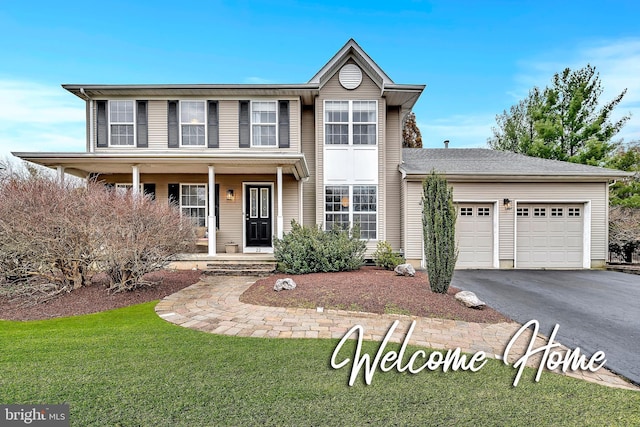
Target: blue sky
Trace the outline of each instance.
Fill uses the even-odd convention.
[[[0,158],[10,151],[84,151],[84,102],[59,87],[64,83],[124,84],[147,83],[301,83],[307,81],[352,37],[396,83],[428,85],[414,109],[427,147],[441,147],[443,139],[450,139],[452,147],[484,147],[497,115],[524,97],[533,85],[546,86],[554,73],[566,67],[579,68],[591,62],[600,73],[605,91],[601,99],[608,101],[626,87],[629,91],[617,109],[618,116],[632,112],[632,118],[620,135],[625,141],[640,140],[640,2],[634,1],[483,1],[389,1],[345,2],[341,1],[303,2],[153,1],[57,2],[37,1],[25,2],[1,2],[0,17]]]

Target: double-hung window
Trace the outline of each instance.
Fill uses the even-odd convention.
[[[276,131],[277,127],[277,101],[255,101],[251,103],[252,142],[252,146],[266,146],[275,147],[277,143]]]
[[[348,229],[350,226],[359,225],[360,229],[360,237],[364,239],[377,239],[377,185],[329,185],[325,187],[325,230],[331,230],[336,226],[343,229]]]
[[[195,226],[204,227],[207,225],[207,186],[204,184],[182,184],[180,187],[180,207],[183,215],[191,217],[192,220]]]
[[[330,145],[376,145],[377,141],[377,101],[325,101],[325,144]]]
[[[181,142],[182,146],[205,146],[205,101],[182,101],[180,104],[180,116]]]
[[[117,100],[109,102],[110,144],[112,146],[134,146],[134,119],[135,115],[134,102],[133,100]]]

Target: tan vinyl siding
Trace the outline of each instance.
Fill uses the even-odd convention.
[[[401,197],[400,193],[401,181],[401,175],[398,169],[401,159],[402,145],[401,136],[400,113],[399,109],[391,107],[387,109],[386,120],[386,134],[384,150],[386,154],[386,158],[384,163],[379,165],[380,170],[385,174],[385,222],[386,228],[385,239],[390,243],[394,250],[399,250],[401,247],[401,239],[400,235],[401,225],[400,214],[401,216]]]
[[[167,132],[168,134],[168,125],[167,121],[168,107],[167,101],[154,100],[149,102],[148,107],[148,120],[149,142],[149,149],[158,150],[167,149],[168,139]]]
[[[300,207],[298,185],[297,181],[291,176],[283,176],[283,230],[285,234],[291,230],[291,222],[294,218],[299,224],[300,220]],[[276,192],[274,215],[277,215],[277,194]],[[273,236],[277,235],[275,231]]]
[[[596,265],[606,258],[607,244],[607,200],[607,183],[471,183],[451,182],[454,190],[454,201],[463,202],[493,202],[498,201],[499,215],[499,257],[501,266],[507,266],[514,260],[514,229],[515,207],[516,203],[535,202],[546,202],[581,203],[591,201],[591,256],[592,264]],[[408,182],[407,209],[407,240],[406,244],[407,256],[412,258],[420,253],[420,244],[412,234],[419,235],[418,220],[420,213],[419,203],[420,199],[420,182]],[[502,202],[504,198],[509,198],[512,202],[513,208],[507,211],[504,207]]]
[[[418,260],[422,259],[422,215],[420,202],[422,197],[422,187],[421,182],[416,182],[412,181],[407,183],[406,188],[406,211],[405,215],[406,219],[405,230],[405,258],[413,260]]]
[[[315,134],[315,128],[314,113],[312,109],[304,109],[302,113],[302,124],[301,147],[302,152],[305,156],[309,170],[310,176],[308,181],[302,183],[303,187],[303,215],[304,225],[312,226],[316,224],[316,167]]]
[[[238,100],[223,100],[219,102],[219,121],[220,143],[219,150],[239,150],[239,113]]]

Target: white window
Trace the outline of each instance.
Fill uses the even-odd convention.
[[[130,100],[120,100],[116,101],[109,101],[109,119],[110,145],[115,146],[134,146],[134,119],[135,115],[134,111],[134,101]]]
[[[115,186],[116,192],[119,194],[125,194],[129,191],[133,191],[133,184],[129,183],[116,183]],[[143,185],[144,184],[140,183],[139,188],[140,193],[144,192],[143,191]]]
[[[529,215],[529,208],[517,208],[517,216],[520,217],[528,217]]]
[[[579,208],[568,208],[568,216],[571,217],[580,217],[581,211],[581,209]]]
[[[480,216],[490,216],[490,208],[486,207],[480,207],[478,208],[477,209],[477,215]]]
[[[207,223],[207,186],[204,184],[182,184],[180,187],[180,206],[182,214],[191,217],[195,225],[199,227],[205,227]]]
[[[205,101],[180,101],[180,114],[181,146],[205,146]]]
[[[325,101],[325,144],[330,145],[377,145],[377,101]]]
[[[277,143],[277,137],[276,133],[277,125],[277,101],[255,101],[251,103],[252,142],[252,146],[266,146],[275,147]]]
[[[336,226],[345,229],[356,224],[360,226],[360,237],[363,239],[377,239],[377,186],[373,185],[339,185],[337,186],[326,186],[325,191],[325,230],[331,230]]]
[[[554,217],[563,217],[563,208],[561,207],[558,208],[554,207],[555,208],[551,208],[551,216]]]

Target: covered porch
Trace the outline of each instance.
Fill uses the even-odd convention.
[[[61,182],[67,174],[87,179],[95,179],[117,188],[128,188],[135,194],[147,193],[160,202],[177,203],[183,214],[191,216],[199,231],[198,245],[203,253],[189,255],[197,262],[206,261],[210,258],[240,257],[255,254],[273,254],[273,237],[281,238],[288,229],[291,219],[302,222],[303,181],[308,180],[309,172],[304,155],[300,153],[258,151],[249,153],[156,153],[14,153],[18,157],[31,162],[55,169]],[[234,248],[237,254],[226,254],[229,247]]]

